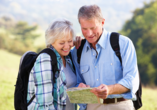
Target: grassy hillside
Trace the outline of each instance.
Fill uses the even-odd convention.
[[[143,107],[139,110],[157,110],[157,88],[152,89],[148,88],[143,88],[142,99],[143,103]]]
[[[14,101],[13,96],[14,98],[14,91],[15,87],[14,86],[15,84],[18,71],[19,62],[20,58],[20,56],[13,54],[10,53],[6,51],[2,50],[0,50],[0,110],[14,110],[14,104],[13,106]],[[143,107],[139,110],[157,110],[157,93],[157,89],[143,88]]]
[[[14,86],[15,84],[18,71],[18,67],[20,58],[21,57],[3,50],[0,50],[0,110],[14,110],[13,101],[14,88],[15,88]]]

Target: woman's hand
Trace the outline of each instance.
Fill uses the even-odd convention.
[[[73,44],[76,48],[77,49],[80,47],[82,39],[84,39],[80,36],[76,36],[76,38],[73,42]]]
[[[83,83],[80,83],[78,87],[85,88],[86,87],[90,87],[90,86]]]

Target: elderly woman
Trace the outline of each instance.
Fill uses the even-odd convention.
[[[70,103],[68,98],[66,94],[66,88],[74,87],[76,84],[76,77],[72,62],[69,56],[68,55],[73,45],[74,31],[70,22],[66,20],[58,20],[53,22],[47,30],[46,33],[45,37],[46,41],[46,46],[55,52],[57,59],[58,67],[60,71],[55,73],[52,72],[51,63],[51,58],[48,54],[44,53],[41,53],[37,58],[32,69],[29,77],[28,90],[27,100],[28,102],[35,93],[35,97],[31,103],[27,108],[30,110],[75,110],[75,104]],[[51,79],[52,74],[55,74],[55,83],[52,82],[54,81],[49,81],[50,77]],[[41,86],[36,86],[34,82],[42,84]],[[44,82],[41,81],[45,80],[44,81]],[[53,91],[53,96],[52,94]]]

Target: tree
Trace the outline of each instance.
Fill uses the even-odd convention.
[[[36,31],[38,27],[37,25],[30,26],[32,25],[30,25],[26,22],[22,21],[16,22],[12,19],[8,17],[1,17],[0,20],[0,48],[8,50],[10,52],[15,53],[21,55],[25,52],[29,50],[35,51],[38,50],[37,47],[34,46],[34,41],[38,36],[39,38],[39,33],[38,35]],[[2,30],[4,31],[1,31]]]
[[[0,19],[0,27],[3,28],[7,29],[7,30],[14,27],[16,23],[14,20],[14,18],[7,16],[2,16]]]
[[[29,26],[27,22],[19,21],[15,26],[15,27],[12,31],[12,33],[16,36],[16,40],[20,41],[21,42],[26,46],[30,46],[33,45],[33,41],[39,36],[39,34],[35,34],[36,28],[37,30],[37,25],[33,26]]]
[[[134,14],[131,20],[128,20],[123,27],[123,29],[121,30],[121,34],[122,33],[129,37],[133,42],[135,46],[137,53],[138,62],[139,68],[140,73],[142,82],[145,85],[157,85],[157,51],[157,11],[157,0],[155,0],[147,4],[146,3],[144,7],[140,9],[136,9],[133,13]]]

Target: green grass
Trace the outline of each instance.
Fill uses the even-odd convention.
[[[143,107],[140,109],[138,110],[157,110],[157,88],[153,89],[149,88],[143,88],[142,91],[143,89],[142,95]]]
[[[15,88],[14,85],[15,85],[18,72],[20,57],[20,56],[13,54],[10,53],[6,51],[2,50],[0,50],[0,110],[14,110],[14,92]],[[157,89],[143,88],[143,92],[142,96],[143,102],[143,107],[140,109],[138,110],[157,110]]]
[[[18,71],[19,62],[20,58],[20,56],[13,54],[10,53],[6,51],[2,50],[0,50],[0,110],[14,110],[13,101],[14,103],[13,95],[14,97],[14,91],[15,87],[14,86],[15,84]]]

